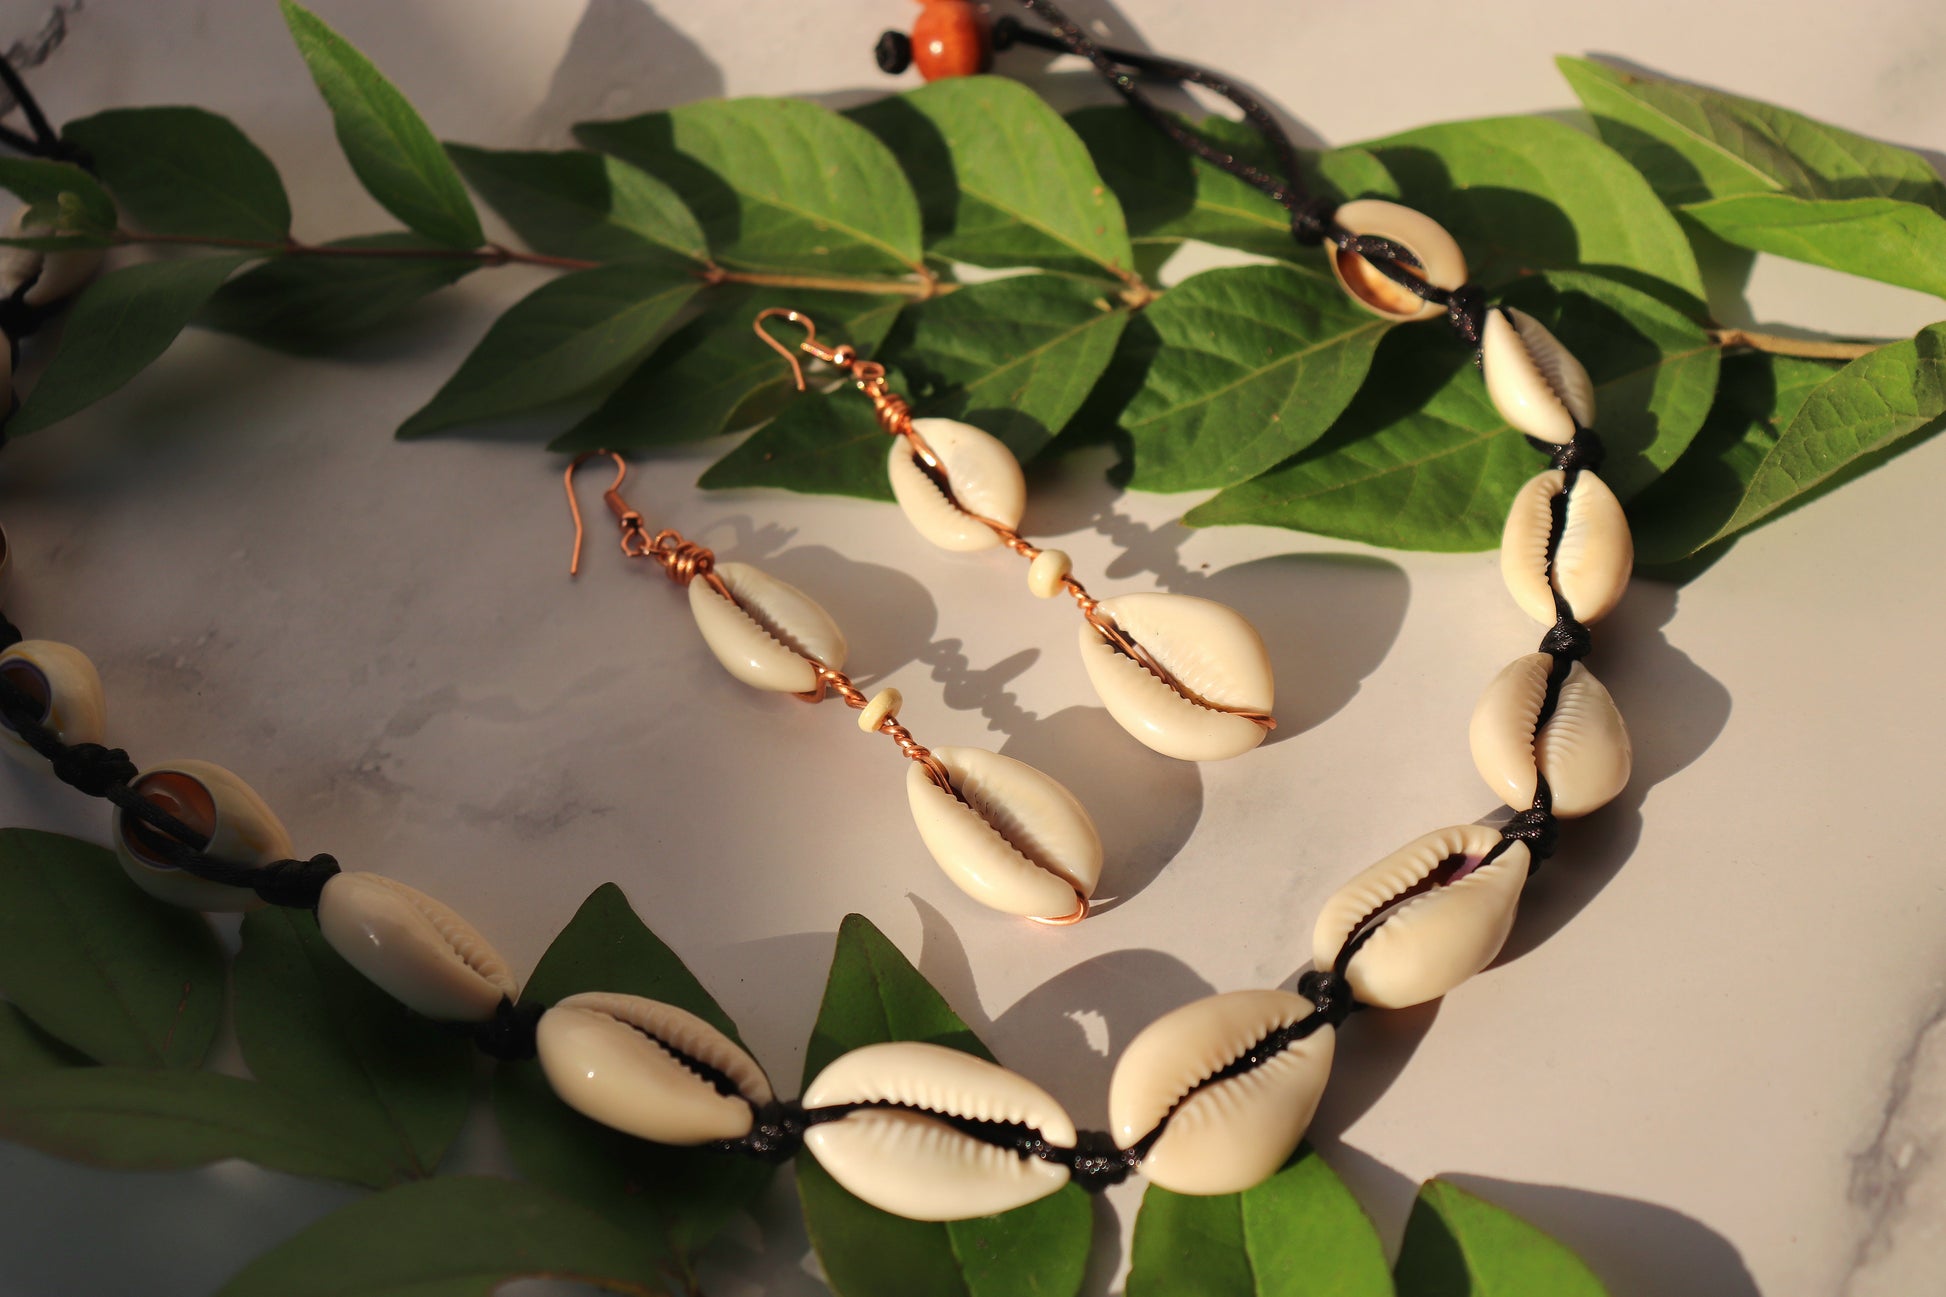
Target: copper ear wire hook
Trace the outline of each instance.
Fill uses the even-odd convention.
[[[584,452],[573,459],[564,473],[564,486],[575,528],[574,543],[570,567],[570,577],[577,576],[584,538],[583,520],[574,487],[574,474],[589,459],[605,455],[612,459],[616,467],[616,476],[603,494],[603,501],[617,518],[621,528],[621,550],[627,557],[644,557],[655,547],[647,535],[642,515],[627,504],[618,491],[628,474],[627,464],[618,452],[602,449]]]

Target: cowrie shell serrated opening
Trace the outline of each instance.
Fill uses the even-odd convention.
[[[922,840],[942,870],[967,894],[992,908],[1025,917],[1062,918],[1076,910],[1076,897],[1090,897],[1101,878],[1102,850],[1099,835],[1085,809],[1065,787],[1036,768],[992,752],[967,747],[941,747],[931,753],[947,769],[958,797],[938,787],[918,762],[907,773],[908,801]]]
[[[1553,530],[1552,500],[1559,494],[1566,475],[1560,470],[1548,470],[1531,479],[1515,497],[1504,529],[1500,556],[1503,579],[1520,608],[1545,625],[1553,625],[1557,615],[1553,594],[1557,588],[1577,620],[1591,625],[1613,610],[1626,590],[1633,566],[1632,537],[1622,504],[1601,478],[1586,470],[1578,472],[1566,501],[1561,536],[1550,568],[1547,550]]]
[[[1334,1029],[1326,1023],[1233,1077],[1211,1081],[1274,1033],[1311,1018],[1315,1005],[1305,997],[1275,990],[1250,990],[1212,996],[1184,1006],[1154,1021],[1132,1040],[1114,1069],[1109,1096],[1111,1132],[1119,1147],[1132,1148],[1167,1118],[1163,1131],[1143,1156],[1141,1170],[1152,1182],[1174,1192],[1189,1194],[1239,1193],[1271,1175],[1298,1146],[1322,1096],[1334,1052]]]
[[[1606,688],[1578,661],[1572,665],[1562,683],[1552,715],[1536,730],[1553,661],[1547,653],[1533,653],[1512,661],[1489,685],[1476,706],[1468,730],[1475,766],[1493,791],[1517,811],[1531,807],[1537,790],[1537,772],[1548,780],[1553,815],[1566,819],[1589,814],[1614,798],[1626,785],[1632,769],[1632,744],[1625,724]]]
[[[1353,234],[1381,237],[1409,251],[1421,264],[1414,273],[1432,285],[1451,291],[1467,282],[1467,265],[1459,245],[1439,223],[1412,209],[1383,200],[1361,199],[1339,205],[1334,218],[1337,224]],[[1434,318],[1444,314],[1444,307],[1428,302],[1387,278],[1362,257],[1327,242],[1325,250],[1335,276],[1346,293],[1362,307],[1382,317],[1401,322]]]
[[[1486,390],[1497,411],[1517,431],[1555,445],[1572,441],[1577,426],[1592,427],[1595,417],[1594,386],[1584,367],[1537,319],[1513,307],[1487,311],[1481,341],[1481,363]]]
[[[937,459],[951,493],[951,499],[920,459],[910,440],[895,436],[887,461],[888,475],[896,500],[910,523],[932,544],[951,551],[971,552],[994,547],[1002,542],[975,514],[1011,529],[1017,528],[1025,508],[1026,486],[1019,462],[1003,442],[975,426],[948,419],[923,418],[912,420],[912,427]]]
[[[39,719],[68,745],[103,743],[106,737],[105,694],[97,669],[86,655],[72,646],[47,640],[22,640],[0,652],[0,675],[42,704]],[[0,739],[9,755],[33,764],[43,760],[19,734],[0,720]],[[4,340],[0,340],[0,352],[5,350]]]
[[[1254,627],[1232,608],[1210,600],[1178,594],[1139,593],[1102,600],[1098,609],[1195,697],[1185,696],[1108,641],[1093,624],[1083,623],[1077,639],[1089,678],[1110,715],[1135,738],[1161,754],[1192,762],[1226,759],[1254,748],[1264,739],[1264,727],[1235,711],[1269,713],[1274,701],[1274,682],[1267,649]]]
[[[636,996],[607,993],[586,993],[568,996],[545,1011],[536,1028],[536,1053],[552,1089],[568,1106],[613,1129],[662,1144],[689,1146],[740,1138],[751,1131],[755,1111],[775,1098],[761,1067],[739,1045],[700,1017],[673,1005]]]
[[[817,686],[816,662],[841,671],[848,651],[844,635],[830,615],[804,592],[745,563],[725,562],[714,565],[715,574],[735,598],[726,599],[701,577],[691,581],[688,588],[691,613],[710,650],[735,678],[755,688],[772,692],[807,693]]]
[[[502,998],[516,998],[518,987],[505,962],[476,929],[443,903],[396,880],[366,872],[342,872],[327,880],[318,900],[317,919],[321,933],[334,950],[364,976],[407,1007],[435,1020],[475,1022],[491,1018]]]
[[[203,853],[220,860],[261,866],[294,855],[289,833],[261,797],[234,773],[212,763],[196,760],[177,760],[143,770],[131,784],[133,790],[166,810],[207,839]],[[152,853],[153,831],[118,808],[112,816],[112,835],[117,856],[131,879],[149,893],[169,903],[206,911],[252,910],[263,903],[254,891],[195,878]]]

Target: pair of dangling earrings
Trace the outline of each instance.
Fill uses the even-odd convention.
[[[914,418],[905,399],[888,388],[885,369],[848,346],[819,343],[814,322],[798,311],[772,307],[755,317],[755,333],[789,362],[798,391],[807,386],[798,356],[763,326],[778,316],[805,330],[796,350],[836,368],[870,400],[879,425],[892,440],[886,471],[901,511],[925,539],[946,550],[966,552],[1005,547],[1028,561],[1028,588],[1043,600],[1066,593],[1083,616],[1078,640],[1087,674],[1110,715],[1138,740],[1161,754],[1188,761],[1220,760],[1248,752],[1274,727],[1272,670],[1263,641],[1249,621],[1224,604],[1188,595],[1146,592],[1096,600],[1074,576],[1066,553],[1033,545],[1018,532],[1027,497],[1022,466],[1002,442],[977,427],[944,418]],[[576,534],[571,574],[578,571],[584,531],[572,479],[582,462],[606,453],[618,472],[602,498],[618,522],[623,555],[652,562],[687,590],[692,615],[707,644],[724,667],[745,684],[815,702],[834,694],[857,711],[865,733],[884,733],[909,760],[908,799],[921,838],[942,870],[969,895],[993,908],[1048,924],[1071,924],[1085,917],[1102,869],[1101,841],[1087,812],[1063,785],[1029,765],[979,748],[925,748],[898,719],[903,700],[895,688],[867,696],[844,674],[847,640],[830,615],[805,593],[745,563],[718,562],[712,552],[670,529],[652,531],[620,494],[627,467],[618,454],[596,451],[574,459],[564,477]]]

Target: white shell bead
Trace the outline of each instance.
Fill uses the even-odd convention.
[[[1056,1100],[1037,1086],[1005,1068],[961,1051],[919,1042],[890,1042],[867,1046],[838,1057],[814,1079],[802,1098],[806,1110],[869,1102],[900,1104],[896,1109],[864,1109],[809,1127],[803,1143],[827,1172],[852,1194],[880,1209],[915,1220],[951,1220],[990,1215],[1027,1204],[1063,1187],[1070,1177],[1066,1167],[996,1147],[955,1130],[938,1115],[1021,1124],[1036,1130],[1052,1146],[1073,1147],[1076,1137],[1075,1125]]]
[[[1018,527],[1025,506],[1026,488],[1019,462],[1005,444],[977,427],[949,419],[921,418],[911,424],[938,460],[953,496],[950,500],[920,462],[911,442],[896,436],[888,456],[888,473],[896,500],[909,521],[927,541],[950,551],[973,552],[1001,544],[993,530],[971,515],[980,515],[1010,529]]]
[[[1481,363],[1487,393],[1500,414],[1515,430],[1549,443],[1566,444],[1572,440],[1577,426],[1592,427],[1595,417],[1594,387],[1584,367],[1537,319],[1512,307],[1487,311],[1481,342]]]
[[[1430,217],[1401,205],[1374,199],[1359,199],[1340,205],[1335,214],[1335,223],[1354,234],[1380,236],[1408,250],[1421,262],[1419,277],[1438,287],[1452,291],[1467,283],[1467,270],[1463,252],[1449,233]],[[1385,318],[1401,322],[1434,318],[1444,313],[1445,307],[1426,301],[1391,281],[1363,258],[1327,242],[1325,251],[1339,285],[1361,306]]]
[[[0,247],[0,298],[11,297],[23,284],[33,283],[22,298],[30,306],[42,306],[72,295],[92,278],[102,262],[103,249],[94,248],[52,253],[13,247]],[[52,226],[27,222],[28,208],[17,211],[6,227],[6,237],[32,237],[53,235]]]
[[[1325,904],[1314,930],[1314,963],[1320,969],[1333,969],[1343,948],[1369,919],[1394,906],[1353,954],[1344,972],[1358,1001],[1378,1007],[1401,1008],[1440,997],[1488,965],[1502,947],[1511,928],[1531,856],[1525,844],[1515,840],[1489,865],[1479,865],[1502,841],[1493,828],[1469,825],[1444,829],[1418,839],[1356,876]],[[1400,898],[1443,869],[1447,879],[1401,903]]]
[[[896,719],[902,706],[902,695],[896,687],[888,687],[881,690],[870,698],[858,718],[859,729],[868,734],[875,733],[885,721]]]
[[[1254,627],[1235,610],[1214,601],[1177,594],[1139,593],[1102,600],[1099,609],[1195,696],[1221,707],[1268,713],[1275,699],[1269,654]],[[1256,747],[1266,734],[1263,727],[1244,717],[1191,700],[1109,643],[1090,623],[1082,623],[1078,641],[1089,678],[1110,715],[1134,737],[1157,752],[1185,761],[1225,760]]]
[[[505,962],[477,930],[444,904],[415,889],[372,872],[342,872],[327,880],[318,899],[317,920],[326,942],[356,970],[407,1007],[438,1021],[480,1022],[492,1017],[502,998],[516,998],[519,989]]]
[[[202,850],[214,859],[258,865],[292,857],[294,851],[288,832],[260,796],[238,777],[224,768],[199,760],[177,760],[142,771],[130,787],[210,839]],[[145,890],[167,902],[205,911],[238,911],[252,909],[263,903],[253,890],[198,879],[150,854],[140,841],[138,822],[117,808],[111,824],[116,853],[129,877]]]
[[[1326,1023],[1246,1072],[1211,1084],[1208,1078],[1241,1058],[1268,1035],[1310,1017],[1315,1005],[1303,996],[1272,990],[1247,990],[1197,1000],[1157,1019],[1132,1040],[1114,1070],[1109,1096],[1110,1130],[1119,1148],[1133,1147],[1167,1117],[1167,1126],[1141,1161],[1142,1172],[1154,1183],[1179,1194],[1219,1194],[1243,1191],[1273,1174],[1297,1147],[1322,1097],[1334,1051],[1334,1029]]]
[[[1627,589],[1634,558],[1631,534],[1621,502],[1595,473],[1580,470],[1566,501],[1561,536],[1550,568],[1547,550],[1553,527],[1552,504],[1566,477],[1561,470],[1547,470],[1526,483],[1513,501],[1503,533],[1500,558],[1503,577],[1512,596],[1522,609],[1541,623],[1551,625],[1557,620],[1553,594],[1557,588],[1577,620],[1590,625],[1611,612]]]
[[[1063,591],[1065,580],[1072,571],[1072,561],[1064,551],[1048,549],[1040,552],[1030,563],[1027,578],[1031,592],[1037,597],[1044,599],[1051,598]]]
[[[1494,793],[1517,811],[1530,808],[1537,790],[1536,772],[1547,778],[1553,814],[1563,819],[1583,816],[1606,804],[1626,786],[1632,768],[1632,745],[1626,726],[1607,689],[1579,662],[1574,663],[1561,684],[1554,711],[1537,732],[1535,722],[1545,701],[1546,684],[1553,660],[1546,652],[1523,655],[1503,669],[1482,695],[1470,721],[1469,740],[1476,767]]]
[[[0,652],[0,675],[43,702],[42,721],[67,744],[103,743],[106,731],[104,690],[97,669],[83,652],[66,644],[43,640],[23,640]],[[37,762],[42,758],[13,730],[0,721],[0,736],[8,753],[24,761]],[[0,337],[0,352],[5,350],[5,340]]]
[[[950,773],[958,798],[937,787],[919,763],[913,763],[907,775],[908,798],[916,826],[929,852],[951,880],[976,900],[1003,912],[1029,917],[1062,918],[1075,911],[1077,895],[1091,896],[1100,878],[1103,854],[1099,836],[1085,809],[1064,786],[1030,765],[992,752],[967,747],[941,747],[931,753]]]
[[[668,1145],[691,1146],[744,1136],[753,1124],[753,1108],[772,1102],[773,1092],[760,1067],[739,1045],[703,1019],[676,1006],[636,996],[585,992],[562,999],[543,1014],[536,1028],[536,1051],[544,1073],[558,1097],[581,1114],[630,1135]],[[682,1055],[722,1074],[736,1092],[727,1094],[683,1060]]]
[[[724,599],[703,577],[692,580],[688,588],[692,615],[710,650],[737,680],[764,691],[806,693],[818,684],[814,661],[836,670],[842,669],[848,651],[845,637],[829,614],[804,592],[745,563],[716,563],[714,570],[735,600]]]

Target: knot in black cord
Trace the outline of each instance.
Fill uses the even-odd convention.
[[[1558,822],[1551,811],[1537,807],[1518,813],[1498,829],[1499,834],[1505,842],[1519,841],[1527,845],[1531,858],[1530,873],[1554,853],[1558,839]]]
[[[1316,1013],[1322,1016],[1335,1028],[1360,1007],[1347,978],[1337,971],[1312,969],[1301,975],[1297,983],[1297,992],[1314,1003]]]
[[[788,1161],[799,1151],[807,1125],[801,1104],[796,1101],[773,1101],[755,1110],[751,1131],[740,1139],[726,1142],[727,1148],[775,1165]]]
[[[1122,1183],[1136,1167],[1139,1160],[1134,1151],[1122,1149],[1108,1132],[1083,1130],[1077,1132],[1074,1149],[1062,1159],[1070,1168],[1071,1180],[1088,1193],[1099,1193],[1114,1185]]]
[[[1006,15],[995,20],[990,29],[990,39],[991,49],[997,53],[1004,52],[1012,48],[1017,42],[1022,31],[1022,25],[1017,17]]]
[[[1597,472],[1605,459],[1605,446],[1596,431],[1586,428],[1577,428],[1575,435],[1568,443],[1560,445],[1541,443],[1541,448],[1550,454],[1553,467],[1571,475],[1580,471]]]
[[[500,1062],[515,1062],[533,1059],[537,1052],[535,1038],[538,1021],[548,1006],[537,1002],[523,1000],[517,1004],[503,995],[491,1018],[473,1025],[472,1034],[475,1045],[484,1053]]]
[[[1290,207],[1292,237],[1300,246],[1311,247],[1321,245],[1331,234],[1338,205],[1335,201],[1324,197],[1310,197]]]
[[[276,861],[252,871],[249,885],[267,903],[287,908],[316,910],[324,886],[341,871],[335,857],[321,853],[307,860],[288,859]]]
[[[91,743],[83,743],[64,748],[51,758],[53,773],[63,782],[92,797],[103,797],[112,788],[129,783],[136,777],[139,769],[124,750]]]
[[[1450,292],[1446,301],[1447,321],[1458,336],[1470,346],[1478,347],[1483,336],[1486,307],[1486,293],[1477,285],[1469,282]]]
[[[1558,660],[1577,661],[1587,656],[1593,647],[1592,634],[1588,627],[1568,614],[1561,613],[1556,622],[1544,635],[1538,650]]]
[[[904,33],[894,30],[885,30],[874,47],[874,56],[876,64],[881,71],[891,75],[903,73],[911,65],[913,52],[910,38]]]
[[[21,631],[4,614],[0,612],[0,650],[9,647],[22,641],[24,637]]]

